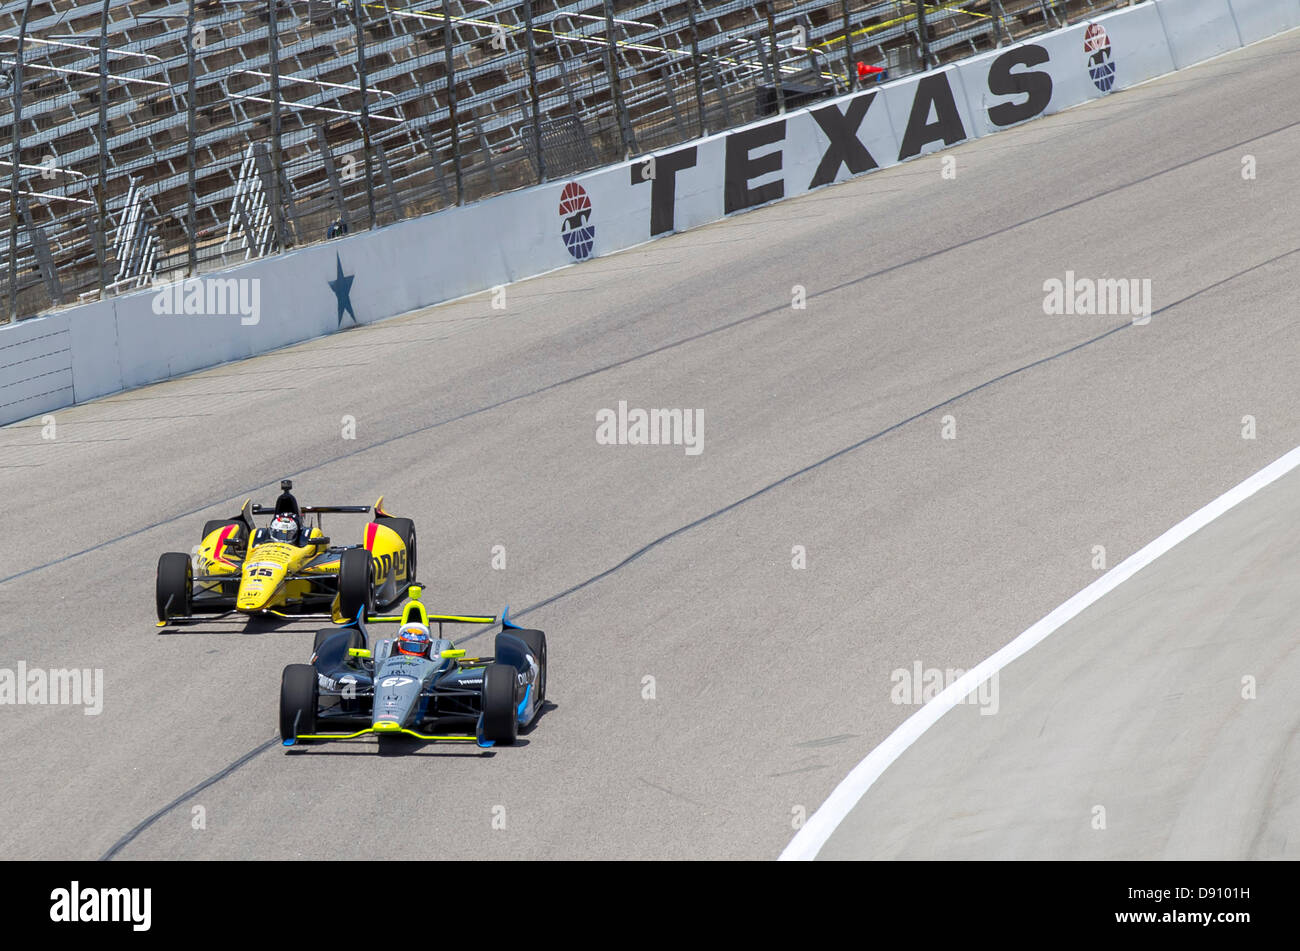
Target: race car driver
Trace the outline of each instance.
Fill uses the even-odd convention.
[[[432,642],[427,626],[416,621],[403,626],[395,639],[394,645],[398,653],[410,656],[429,658]]]
[[[270,529],[270,536],[273,541],[297,546],[300,532],[300,527],[295,516],[289,513],[280,513],[273,519]]]

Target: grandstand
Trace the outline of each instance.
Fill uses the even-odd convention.
[[[5,303],[0,318],[26,316],[324,239],[331,228],[353,232],[559,177],[744,123],[760,113],[854,88],[856,60],[884,66],[894,78],[1126,4],[1128,0],[967,0],[953,4],[856,0],[648,0],[397,0],[381,3],[281,0],[25,0],[0,6],[0,105],[9,153],[0,170],[8,212],[3,218]]]

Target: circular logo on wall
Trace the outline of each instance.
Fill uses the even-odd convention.
[[[594,243],[595,228],[591,221],[592,203],[585,189],[577,183],[567,183],[562,191],[559,209],[561,220],[561,236],[570,254],[577,260],[585,260],[590,256]]]
[[[1088,68],[1092,81],[1101,92],[1110,92],[1114,82],[1116,69],[1112,56],[1110,40],[1104,28],[1099,24],[1088,24],[1085,34],[1084,50],[1088,63]]]

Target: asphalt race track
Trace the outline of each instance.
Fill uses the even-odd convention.
[[[56,438],[43,439],[40,419],[0,429],[0,666],[103,668],[103,708],[14,705],[0,710],[0,855],[28,858],[281,858],[400,857],[775,857],[840,780],[916,708],[892,701],[894,670],[970,668],[1098,576],[1097,545],[1109,567],[1300,442],[1300,96],[1300,31],[1164,79],[955,149],[956,179],[942,178],[940,154],[508,288],[504,310],[486,294],[56,413]],[[1175,854],[1229,783],[1250,785],[1251,807],[1205,841],[1214,856],[1296,855],[1296,838],[1277,840],[1294,811],[1296,720],[1262,705],[1296,663],[1292,646],[1266,619],[1294,627],[1295,488],[1280,483],[1203,541],[1249,535],[1237,559],[1182,552],[1097,615],[1134,618],[1126,627],[1066,629],[1004,673],[1002,716],[977,717],[978,748],[943,721],[869,794],[897,815],[898,838],[885,841],[853,823],[832,844],[837,854],[1012,854],[1105,855]],[[371,741],[283,751],[275,741],[280,669],[310,655],[312,623],[153,627],[156,556],[196,545],[204,519],[232,514],[247,495],[268,503],[285,476],[305,503],[373,503],[416,519],[427,599],[442,610],[495,612],[506,604],[549,634],[551,707],[518,747],[487,752],[431,745],[405,757],[378,757]],[[1043,283],[1075,275],[1152,280],[1153,317],[1045,316]],[[703,410],[703,448],[597,445],[596,412],[618,406]],[[1258,675],[1258,715],[1231,723],[1269,750],[1290,750],[1271,780],[1235,751],[1214,709],[1177,719],[1168,707]],[[1045,779],[982,823],[950,815],[993,808],[989,769],[1035,776],[1046,758]],[[1099,718],[1086,743],[1064,725],[1047,752],[1027,734],[1042,710]],[[1249,585],[1227,613],[1196,609],[1197,572],[1217,584]],[[1068,808],[1034,806],[1031,793],[1080,783]],[[1086,845],[1092,804],[1112,807],[1104,845]],[[1156,663],[1183,636],[1196,663]],[[1192,746],[1204,757],[1179,771],[1167,758]],[[358,272],[353,300],[386,277]],[[1144,752],[1162,754],[1149,771],[1124,771]],[[360,518],[326,519],[335,538]],[[791,308],[794,285],[806,287],[806,309]],[[1184,611],[1205,624],[1180,630]]]
[[[1278,581],[1300,572],[1300,471],[1294,471],[1210,524],[1004,670],[983,708],[977,701],[957,706],[908,750],[863,797],[819,855],[823,858],[1044,858],[1225,860],[1300,857],[1295,831],[1300,821],[1298,719],[1292,686],[1300,675],[1300,646],[1296,641],[1297,590]]]

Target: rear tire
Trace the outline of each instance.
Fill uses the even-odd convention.
[[[395,532],[401,537],[407,553],[407,574],[406,581],[408,585],[417,584],[417,543],[415,527],[413,520],[407,518],[387,517],[380,517],[376,519],[377,524],[384,526]]]
[[[238,520],[219,520],[210,520],[205,523],[200,541],[204,540],[213,532],[230,525],[240,526],[244,524]]]
[[[156,582],[156,607],[158,620],[164,622],[173,617],[183,617],[191,615],[192,607],[193,573],[191,560],[188,554],[172,552],[162,554],[158,562]]]
[[[363,549],[351,549],[343,552],[340,560],[338,581],[340,614],[346,619],[354,620],[363,608],[366,615],[372,614],[374,610],[373,566],[370,553]]]
[[[285,667],[282,676],[280,703],[280,735],[283,740],[293,739],[295,734],[310,734],[316,732],[316,717],[319,701],[319,684],[314,666],[305,664],[293,664]]]
[[[518,727],[516,710],[517,672],[513,666],[493,663],[485,668],[482,692],[483,726],[483,738],[499,745],[510,745],[515,742]]]
[[[205,523],[200,543],[204,540],[213,532],[232,525],[237,529],[228,543],[230,551],[241,558],[246,552],[248,538],[245,524],[240,520],[211,520]]]

